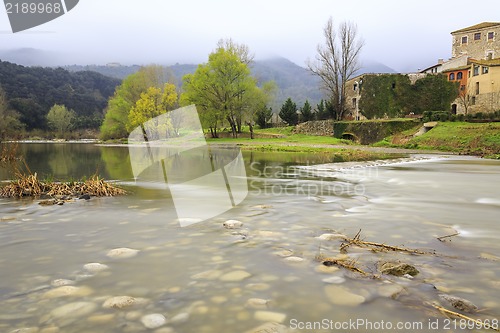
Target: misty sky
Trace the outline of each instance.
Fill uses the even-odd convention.
[[[380,62],[399,71],[409,71],[427,67],[435,63],[438,58],[449,58],[451,54],[451,31],[486,21],[499,21],[500,0],[483,0],[477,8],[469,1],[462,0],[446,1],[433,0],[403,1],[356,0],[352,1],[320,0],[299,1],[295,0],[185,0],[181,1],[159,0],[80,0],[79,4],[67,14],[51,22],[24,32],[12,34],[5,10],[0,7],[0,50],[20,48],[35,48],[61,55],[60,64],[105,64],[111,62],[119,62],[123,64],[149,64],[197,63],[205,61],[219,39],[232,37],[236,42],[247,44],[258,60],[281,55],[304,67],[308,58],[314,58],[317,44],[323,42],[322,29],[331,15],[335,22],[351,21],[357,24],[360,36],[366,41],[361,57],[365,61]]]

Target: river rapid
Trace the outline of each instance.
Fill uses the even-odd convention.
[[[405,159],[352,163],[329,163],[335,159],[327,155],[247,152],[243,154],[248,177],[249,195],[240,205],[210,220],[185,227],[179,225],[170,193],[163,185],[150,182],[134,182],[127,148],[98,146],[91,144],[23,144],[20,149],[32,171],[55,180],[70,177],[76,178],[96,172],[109,179],[115,180],[131,193],[127,196],[78,200],[59,206],[40,206],[37,200],[0,198],[0,332],[46,333],[135,332],[396,332],[479,332],[478,323],[446,316],[437,309],[441,307],[498,326],[500,315],[500,162],[469,157],[429,155],[414,155]],[[409,264],[419,272],[414,275],[396,276],[379,272],[385,262]],[[418,251],[412,253],[352,244],[341,251],[342,244],[358,235],[364,241]],[[366,274],[335,265],[324,266],[325,258],[351,264]],[[0,181],[12,177],[5,168],[0,170]],[[462,300],[469,307],[458,308],[451,300]]]

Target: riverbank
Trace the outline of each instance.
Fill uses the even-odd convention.
[[[453,152],[457,154],[478,156],[487,158],[500,159],[500,123],[480,123],[458,122],[438,122],[436,126],[424,134],[417,136],[415,130],[406,131],[387,138],[375,144],[376,147],[407,148],[411,149],[426,150],[432,149],[436,150]]]

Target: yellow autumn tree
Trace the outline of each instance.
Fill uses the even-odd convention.
[[[126,128],[130,132],[137,127],[142,125],[147,121],[176,108],[178,104],[178,96],[175,85],[167,82],[162,90],[155,87],[151,87],[146,90],[146,92],[142,93],[139,99],[130,111]]]

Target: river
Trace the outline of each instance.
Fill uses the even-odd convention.
[[[240,205],[210,220],[183,228],[178,223],[170,192],[159,186],[134,182],[127,148],[81,144],[21,144],[20,149],[32,172],[51,179],[75,179],[97,173],[122,185],[131,193],[127,196],[78,200],[59,206],[42,206],[32,199],[0,199],[0,331],[32,333],[149,332],[161,333],[176,332],[324,332],[458,332],[479,331],[471,321],[447,318],[435,308],[440,306],[498,326],[500,315],[500,162],[470,157],[428,155],[415,155],[405,159],[357,163],[332,163],[333,156],[292,153],[243,152],[248,177],[249,195]],[[424,254],[379,250],[353,243],[342,252],[343,235],[352,238],[359,233],[359,240],[420,251]],[[379,267],[386,262],[408,263],[419,271],[416,275],[397,276],[380,274]],[[458,298],[474,304],[479,311],[463,312],[451,305],[449,298]],[[326,257],[348,263],[366,274],[333,265],[328,267],[320,262]],[[230,230],[222,225],[230,219],[244,223]],[[0,181],[11,178],[8,170],[0,168]],[[123,248],[121,257],[110,251]]]

